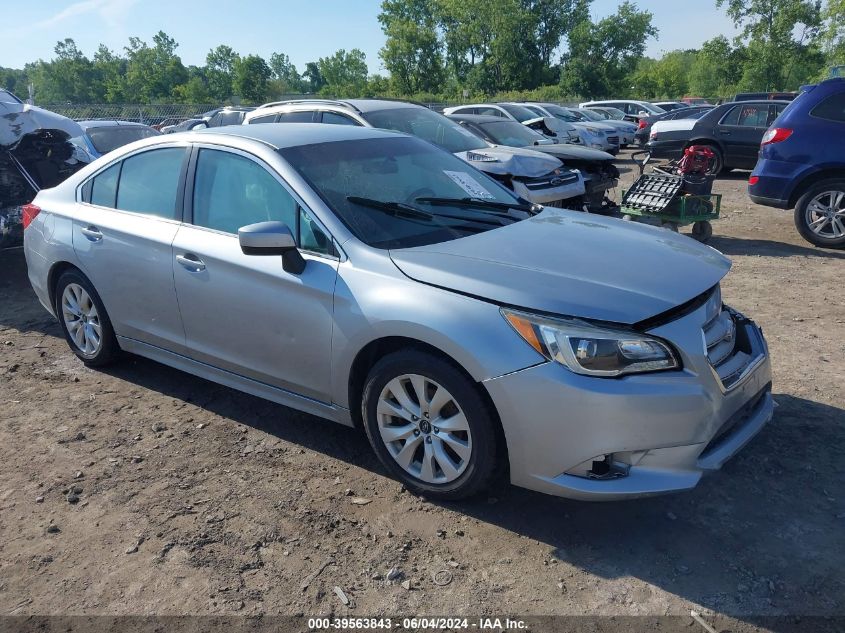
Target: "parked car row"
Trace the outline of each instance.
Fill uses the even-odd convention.
[[[532,152],[561,147],[532,136],[531,150],[483,141],[470,130],[505,117],[454,114],[463,124],[418,105],[392,101],[354,100],[273,105],[253,111],[242,124],[148,138],[112,151],[24,206],[24,248],[30,282],[40,302],[58,320],[71,351],[88,366],[104,366],[128,351],[242,391],[363,430],[384,468],[414,492],[436,500],[462,499],[495,485],[500,472],[514,484],[554,495],[593,500],[623,499],[691,489],[707,471],[718,469],[753,438],[772,417],[771,366],[763,333],[751,320],[723,304],[719,285],[731,266],[725,256],[682,235],[640,224],[532,204],[526,199],[583,177],[580,171],[562,168],[554,155]],[[501,175],[513,165],[546,173],[536,179]],[[279,124],[287,116],[308,122]]]

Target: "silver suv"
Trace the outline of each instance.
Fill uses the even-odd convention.
[[[719,283],[731,265],[721,254],[682,235],[640,224],[528,204],[465,162],[414,136],[354,126],[294,124],[237,126],[151,138],[125,146],[92,163],[24,208],[24,239],[29,278],[41,304],[57,318],[72,350],[86,365],[99,366],[115,360],[123,349],[237,389],[350,426],[362,426],[384,467],[413,491],[441,500],[463,497],[490,486],[501,468],[516,485],[582,500],[626,498],[692,488],[706,470],[718,468],[761,429],[772,415],[770,362],[762,333],[749,319],[722,304]]]
[[[301,100],[270,103],[262,106],[245,118],[244,124],[306,122],[383,128],[415,135],[439,146],[486,173],[528,201],[549,206],[572,208],[580,208],[585,189],[584,177],[579,170],[565,168],[560,160],[546,154],[529,149],[493,146],[446,117],[421,105],[405,101],[377,99],[352,99],[343,101],[325,100]]]

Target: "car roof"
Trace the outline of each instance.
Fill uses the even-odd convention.
[[[390,109],[398,109],[412,107],[427,107],[422,104],[403,100],[358,98],[356,99],[295,99],[264,104],[252,111],[256,113],[268,112],[272,109],[283,109],[287,107],[328,107],[332,106],[353,110],[360,113]]]
[[[276,149],[329,142],[401,136],[409,136],[398,132],[358,126],[330,125],[315,123],[267,123],[258,125],[226,126],[165,136],[163,138],[187,140],[229,136],[259,141]]]
[[[513,123],[512,119],[506,119],[502,117],[493,115],[480,115],[456,113],[455,114],[446,115],[452,119],[465,121],[473,123],[479,123],[504,122]]]
[[[84,120],[76,122],[84,129],[87,129],[97,127],[114,127],[118,126],[127,127],[150,127],[145,124],[131,121],[109,120]]]

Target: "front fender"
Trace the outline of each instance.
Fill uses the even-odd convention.
[[[335,324],[332,339],[332,390],[334,403],[345,408],[350,407],[348,390],[352,365],[359,352],[371,342],[388,337],[402,337],[419,341],[437,348],[456,362],[476,381],[487,380],[543,362],[543,358],[518,336],[500,314],[498,305],[412,280],[404,276],[396,269],[386,273],[356,268],[347,261],[340,265],[334,303]]]

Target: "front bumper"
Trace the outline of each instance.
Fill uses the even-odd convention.
[[[512,484],[550,494],[584,500],[614,500],[674,492],[695,487],[704,471],[717,469],[755,436],[772,417],[774,405],[771,395],[771,368],[765,341],[757,325],[746,323],[754,364],[726,390],[708,360],[702,334],[705,307],[649,332],[673,343],[682,358],[683,370],[630,376],[618,379],[604,379],[578,375],[555,363],[546,363],[484,382],[500,414],[508,446]],[[604,479],[589,471],[590,465],[604,456],[614,465],[615,475]]]

